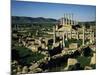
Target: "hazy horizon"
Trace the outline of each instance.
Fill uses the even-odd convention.
[[[96,15],[96,6],[85,5],[81,5],[67,4],[52,3],[37,2],[32,2],[18,1],[12,1],[11,12],[13,13],[10,15],[14,16],[18,16],[29,17],[38,18],[36,17],[50,18],[57,19],[57,20],[61,18],[62,16],[63,18],[64,13],[73,13],[74,15],[74,19],[80,21],[95,21]]]

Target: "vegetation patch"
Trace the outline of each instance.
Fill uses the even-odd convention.
[[[79,63],[80,63],[82,67],[89,65],[90,65],[91,57],[79,56],[77,59]]]
[[[41,59],[45,57],[46,56],[42,54],[37,52],[33,52],[29,49],[25,47],[17,47],[13,49],[12,50],[12,60],[16,60],[20,62],[19,63],[22,65],[28,65],[32,62],[35,61],[35,62],[40,60]]]

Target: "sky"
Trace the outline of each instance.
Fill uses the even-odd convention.
[[[11,9],[11,15],[14,16],[20,16],[35,17],[39,17],[50,18],[59,19],[64,16],[64,13],[72,13],[74,14],[73,18],[78,21],[94,21],[96,17],[96,6],[84,5],[80,5],[66,4],[51,3],[36,2],[32,2],[18,1],[12,0]]]

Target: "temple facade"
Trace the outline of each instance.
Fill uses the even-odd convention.
[[[60,43],[64,49],[65,45],[65,41],[68,41],[68,39],[77,39],[77,40],[81,39],[82,41],[82,46],[86,45],[85,44],[86,39],[89,39],[90,40],[89,43],[93,43],[94,40],[95,42],[94,37],[94,32],[93,32],[91,27],[88,31],[87,33],[86,30],[84,23],[83,26],[82,24],[80,28],[79,26],[76,30],[74,27],[78,25],[78,21],[77,23],[75,19],[73,19],[73,14],[64,14],[64,18],[63,16],[59,21],[59,24],[53,27],[53,46],[57,45],[56,44],[56,37],[58,37],[63,40],[60,41]],[[77,44],[78,46],[77,42],[75,46],[75,44],[74,42],[75,47]]]

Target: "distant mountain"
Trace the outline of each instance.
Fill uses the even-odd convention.
[[[37,17],[37,18],[30,17],[26,17],[16,16],[12,16],[11,19],[13,24],[21,24],[25,23],[23,24],[28,23],[57,23],[58,21],[58,20],[50,18]]]

